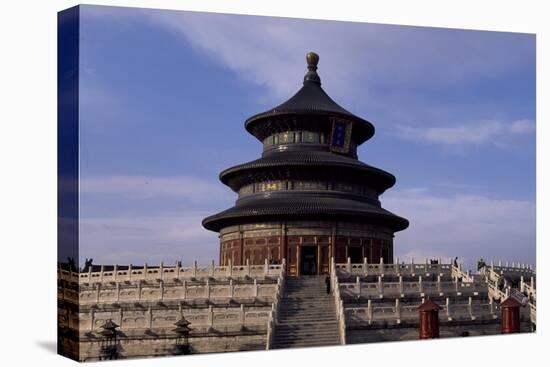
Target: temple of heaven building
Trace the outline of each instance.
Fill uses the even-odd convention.
[[[219,232],[220,242],[220,265],[245,265],[248,259],[250,264],[279,263],[286,258],[288,275],[308,275],[328,273],[331,256],[338,262],[345,262],[349,256],[353,263],[362,262],[366,256],[369,262],[393,262],[393,234],[408,227],[408,221],[382,208],[378,197],[396,182],[392,174],[359,161],[357,157],[357,147],[372,137],[375,130],[371,123],[347,111],[332,100],[322,88],[320,78],[317,73],[318,55],[311,52],[306,55],[308,67],[302,87],[294,96],[277,107],[250,117],[245,123],[246,130],[264,144],[261,158],[226,169],[220,175],[220,180],[238,194],[235,206],[204,219],[202,224],[206,229]]]

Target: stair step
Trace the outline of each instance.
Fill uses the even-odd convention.
[[[306,337],[308,339],[318,340],[334,338],[338,338],[339,334],[335,333],[330,333],[320,334],[313,331],[309,331],[307,332],[294,333],[288,332],[277,332],[274,334],[278,340],[292,340]]]
[[[309,319],[311,320],[279,320],[276,325],[294,325],[302,327],[312,327],[317,326],[330,327],[332,326],[336,328],[338,326],[338,322],[337,321],[327,320],[315,320]]]
[[[321,341],[311,340],[306,341],[301,341],[279,342],[272,344],[272,349],[287,348],[312,347],[321,346],[325,346],[340,345],[339,340],[325,340]]]
[[[309,315],[300,313],[283,313],[278,315],[277,319],[295,319],[299,318],[315,320],[320,320],[325,319],[332,320],[336,320],[336,317],[332,314],[326,313],[313,315]]]
[[[333,294],[326,294],[325,276],[313,276],[311,277],[287,278],[280,303],[274,333],[272,348],[283,348],[317,346],[334,345],[340,345],[338,324]]]

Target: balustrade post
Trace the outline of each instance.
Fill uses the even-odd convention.
[[[117,282],[116,285],[116,302],[119,302],[120,298],[120,283]]]
[[[258,279],[254,278],[254,289],[253,293],[254,297],[257,297],[258,295],[258,287],[257,280]]]
[[[180,262],[178,259],[176,262],[176,278],[179,279],[180,275],[181,265],[180,267]]]
[[[531,276],[530,281],[530,285],[532,289],[535,289],[534,284],[534,278],[535,277]]]
[[[99,302],[100,300],[100,290],[102,283],[96,283],[96,302]]]
[[[160,263],[159,269],[160,275],[160,279],[163,280],[164,276],[164,265],[162,260]]]
[[[162,302],[164,295],[164,282],[162,279],[159,284],[159,289],[160,293],[159,298]]]
[[[231,277],[232,277],[233,273],[233,259],[231,258],[229,258],[228,264],[229,262],[228,269],[228,276]]]
[[[360,278],[358,275],[356,278],[356,286],[355,284],[357,295],[360,296],[361,294],[361,289]]]
[[[197,262],[196,259],[193,263],[193,269],[192,274],[193,272],[193,277],[196,277],[197,275]]]
[[[400,274],[399,279],[399,288],[400,294],[403,294],[403,278]]]
[[[520,277],[520,292],[524,292],[524,279],[523,275],[521,276]]]
[[[401,273],[401,269],[399,259],[400,258],[396,258],[397,276],[398,275],[402,274]]]
[[[351,273],[352,268],[351,265],[351,259],[349,256],[347,259],[347,269],[348,273],[352,274]]]
[[[138,282],[138,301],[141,300],[142,292],[142,282],[140,279]]]
[[[383,294],[383,288],[382,279],[380,275],[378,277],[378,286],[379,294]]]
[[[210,305],[208,309],[208,325],[209,327],[213,327],[214,323],[214,316],[213,307]]]
[[[211,293],[210,286],[210,281],[208,278],[206,281],[206,298],[209,299],[210,297],[210,291]]]
[[[213,260],[211,260],[210,272],[210,276],[214,277],[215,273],[215,261]]]
[[[245,315],[244,304],[241,304],[240,307],[240,321],[241,327],[244,327],[245,325]]]
[[[369,323],[372,322],[373,317],[372,304],[371,300],[369,299],[367,302],[367,314],[369,322]]]
[[[437,287],[438,293],[441,293],[442,292],[441,277],[439,274],[437,277]]]
[[[132,275],[132,264],[129,264],[128,271],[128,280],[131,281]]]
[[[250,261],[247,257],[246,261],[247,273],[248,276],[250,276],[251,270]]]
[[[143,275],[143,279],[146,280],[147,280],[148,270],[148,264],[146,263],[144,263]]]
[[[451,317],[450,308],[450,301],[449,297],[446,297],[446,314],[449,319]]]
[[[419,286],[419,292],[422,293],[423,293],[422,277],[420,274],[419,276],[418,282]]]
[[[233,279],[230,279],[229,282],[230,293],[230,297],[233,298],[234,296],[234,288]]]
[[[473,318],[473,311],[472,302],[472,298],[470,295],[468,298],[468,311],[471,318]]]
[[[458,292],[458,277],[455,277],[454,281],[455,283],[455,291]]]
[[[183,292],[183,299],[185,300],[187,297],[187,281],[185,280],[183,280],[182,288]]]
[[[398,322],[402,321],[401,320],[401,307],[399,298],[398,297],[395,301],[395,311]]]
[[[103,283],[104,277],[104,266],[102,263],[100,270],[100,282]],[[72,273],[71,274],[72,276]]]
[[[118,267],[116,263],[114,266],[114,281],[117,282],[118,274],[117,275],[118,271]]]

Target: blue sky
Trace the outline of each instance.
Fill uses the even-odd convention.
[[[218,257],[218,235],[201,228],[201,218],[231,206],[237,196],[217,180],[222,169],[260,157],[261,144],[244,130],[244,119],[288,99],[300,86],[306,69],[305,54],[310,50],[320,54],[319,71],[325,91],[342,106],[375,124],[376,136],[359,148],[359,159],[395,174],[398,183],[380,198],[384,207],[409,219],[410,228],[396,234],[395,247],[398,258],[459,257],[469,265],[480,257],[535,264],[535,35],[309,20],[106,7],[83,6],[81,14],[80,149],[80,228],[81,258],[93,257],[95,263],[172,263],[181,258],[186,265],[197,259],[201,264]]]

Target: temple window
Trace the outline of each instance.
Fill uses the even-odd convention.
[[[305,143],[319,143],[319,133],[315,132],[306,131],[302,133],[302,142]]]
[[[294,132],[289,132],[286,132],[279,134],[279,144],[292,143],[294,142]]]

